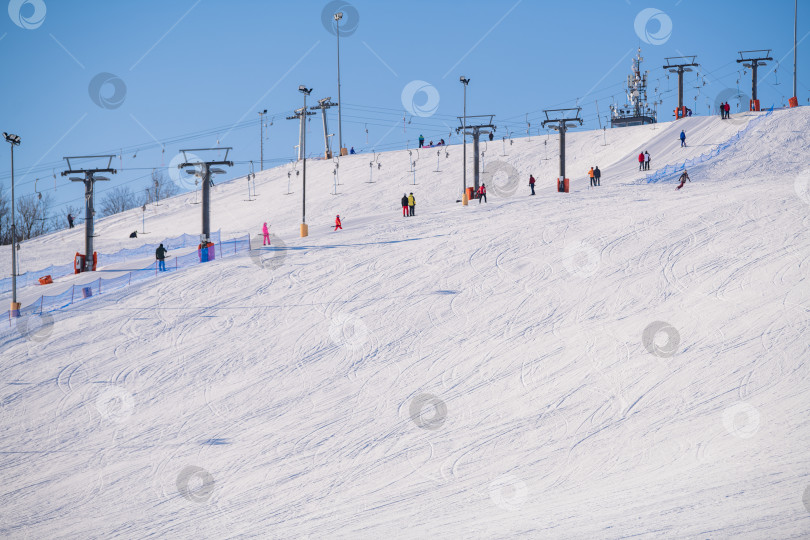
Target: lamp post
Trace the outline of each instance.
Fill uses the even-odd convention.
[[[342,102],[341,97],[340,70],[339,39],[339,22],[343,16],[343,12],[338,12],[334,14],[334,19],[336,22],[337,50],[337,68],[338,90],[338,113],[339,135],[339,155],[342,155],[343,146],[342,141]]]
[[[463,131],[462,129],[463,137],[463,189],[462,200],[463,204],[467,204],[464,202],[467,198],[466,189],[467,188],[466,183],[466,91],[470,79],[460,76],[460,81],[464,86],[463,116]]]
[[[260,170],[263,170],[263,115],[267,114],[267,110],[265,109],[262,111],[257,112],[260,116],[260,152],[261,156],[260,157],[261,161]]]
[[[308,236],[308,228],[305,217],[306,211],[306,131],[304,128],[301,142],[302,146],[303,170],[302,188],[303,192],[302,199],[302,221],[300,229],[300,236],[304,237]],[[304,85],[299,85],[299,92],[303,93],[304,101],[302,114],[304,114],[303,121],[306,121],[306,97],[311,94],[312,88],[307,89]]]
[[[14,147],[19,146],[21,141],[19,135],[9,134],[3,131],[3,136],[6,141],[10,143],[11,151],[11,215],[12,219],[11,230],[12,264],[12,299],[10,312],[12,317],[19,317],[20,305],[17,301],[16,292],[16,277],[17,273],[16,256],[16,246],[17,240],[16,233],[15,210],[14,179]]]

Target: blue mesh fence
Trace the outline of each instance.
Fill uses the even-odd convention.
[[[153,256],[160,243],[169,249],[180,249],[199,245],[199,235],[184,234],[174,238],[169,238],[157,243],[144,245],[137,248],[120,250],[110,254],[98,253],[97,260],[97,266],[113,264],[129,260]],[[54,278],[66,276],[74,273],[74,268],[72,263],[61,265],[53,265],[40,270],[27,272],[17,276],[17,288],[38,284],[38,279],[49,274]],[[12,278],[0,279],[0,294],[12,291]],[[221,231],[217,231],[211,234],[211,241],[218,244],[221,240]]]
[[[118,289],[126,287],[132,283],[155,277],[164,273],[160,271],[156,260],[145,267],[129,271],[125,274],[112,278],[99,278],[92,282],[73,286],[60,294],[48,296],[42,296],[20,310],[21,318],[46,313],[66,307],[74,303],[81,301]],[[250,250],[250,236],[243,237],[223,242],[219,241],[215,242],[213,246],[207,248],[209,261],[231,256]],[[165,261],[166,273],[171,273],[200,264],[206,255],[198,249],[190,253],[175,257],[171,257]],[[8,310],[4,316],[9,320],[9,326],[0,325],[0,335],[14,330],[14,320],[11,315]]]
[[[696,157],[685,161],[679,164],[669,165],[645,177],[644,182],[648,183],[655,183],[677,174],[684,170],[706,162],[714,158],[746,136],[756,125],[772,114],[773,107],[764,115],[762,115],[749,122],[745,128],[741,130],[724,142],[707,152]]]

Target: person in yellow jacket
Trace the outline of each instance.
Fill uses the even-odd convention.
[[[410,216],[415,216],[415,198],[412,192],[411,192],[408,197],[408,204],[409,212]]]
[[[595,186],[594,174],[594,169],[592,166],[588,172],[588,175],[590,179],[590,186],[593,187]]]

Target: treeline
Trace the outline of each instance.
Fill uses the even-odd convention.
[[[80,226],[84,217],[84,205],[77,206],[67,205],[54,212],[52,194],[36,194],[19,195],[15,203],[17,241],[22,241],[68,227],[67,215],[72,214],[75,219],[75,226]],[[129,186],[117,186],[96,197],[95,206],[96,217],[105,217],[176,195],[179,191],[177,185],[167,179],[161,170],[155,170],[151,176],[151,186],[136,194]],[[11,245],[11,203],[10,190],[0,184],[0,245]],[[99,183],[97,187],[103,186]]]

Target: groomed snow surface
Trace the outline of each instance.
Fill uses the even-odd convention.
[[[302,189],[289,165],[257,173],[258,201],[248,202],[245,178],[217,184],[212,193],[212,226],[225,240],[270,225],[274,245],[251,252],[164,275],[106,293],[0,332],[0,537],[25,538],[387,538],[663,538],[800,538],[810,536],[810,239],[809,108],[776,111],[716,158],[689,171],[693,181],[677,192],[674,179],[646,185],[635,158],[644,149],[652,155],[652,170],[699,155],[724,142],[760,114],[735,115],[731,120],[697,117],[649,126],[569,134],[567,152],[571,194],[556,193],[557,139],[543,136],[483,145],[489,201],[461,207],[461,146],[350,156],[340,160],[338,195],[333,195],[333,163],[311,160],[307,168],[308,238],[298,238]],[[149,208],[145,221],[152,234],[129,240],[128,233],[141,227],[141,208],[98,221],[96,245],[105,253],[199,230],[199,209],[190,193]],[[82,245],[81,228],[23,243],[23,271],[69,262]],[[19,291],[22,304],[100,276],[101,271]],[[402,218],[399,199],[411,190],[417,198],[416,217]],[[603,171],[601,188],[589,189],[586,171],[595,164]],[[528,174],[538,180],[536,197],[529,196]],[[689,145],[681,150],[677,135],[683,128]],[[343,219],[343,231],[332,231],[336,213]],[[407,162],[417,158],[416,186]],[[11,265],[4,248],[0,265]]]

